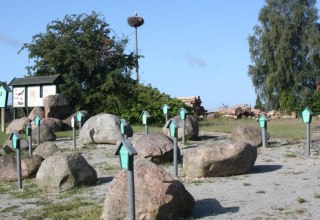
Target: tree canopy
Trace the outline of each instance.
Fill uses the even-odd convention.
[[[143,110],[148,110],[152,116],[155,123],[160,123],[163,119],[160,108],[162,104],[166,103],[171,105],[172,109],[177,112],[180,107],[185,107],[182,102],[158,91],[150,86],[144,86],[131,78],[131,72],[134,66],[135,57],[133,53],[125,54],[125,48],[128,42],[127,38],[118,39],[111,35],[112,31],[104,20],[100,19],[99,15],[93,12],[91,14],[67,15],[62,21],[56,20],[47,25],[46,32],[34,35],[31,43],[25,44],[21,50],[27,49],[29,52],[29,58],[34,60],[34,64],[27,67],[28,74],[38,76],[60,74],[66,83],[60,86],[61,92],[69,98],[71,106],[76,110],[86,109],[92,115],[104,112],[117,115],[123,117],[131,123],[140,123],[140,115]]]
[[[248,73],[251,78],[256,91],[257,95],[265,104],[268,109],[279,109],[286,112],[297,110],[310,104],[311,97],[316,87],[316,78],[320,73],[320,40],[317,10],[315,4],[316,0],[266,0],[265,4],[260,11],[258,19],[260,24],[255,26],[253,35],[249,36],[249,47],[252,63],[248,69]]]

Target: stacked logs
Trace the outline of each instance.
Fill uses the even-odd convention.
[[[192,96],[188,97],[178,97],[178,99],[185,103],[188,107],[189,106],[193,107],[194,113],[196,117],[206,117],[207,109],[206,111],[202,105],[201,106],[202,102],[199,96]]]

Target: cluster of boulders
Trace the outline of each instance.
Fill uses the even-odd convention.
[[[71,118],[77,113],[71,108],[67,99],[64,94],[59,94],[47,96],[44,100],[44,107],[34,107],[27,117],[24,117],[16,119],[10,122],[6,129],[6,134],[10,134],[14,131],[18,131],[20,133],[24,133],[26,124],[30,121],[32,128],[32,140],[35,144],[37,140],[37,127],[34,121],[35,116],[41,117],[40,126],[40,143],[47,141],[54,141],[56,138],[55,132],[63,130],[67,130],[71,129]],[[81,111],[81,113],[85,119],[88,113],[84,110]],[[79,126],[76,123],[75,126]]]
[[[179,219],[191,215],[195,202],[193,197],[185,188],[181,182],[163,169],[157,165],[173,161],[173,141],[168,132],[167,125],[164,126],[162,132],[154,133],[133,135],[132,128],[128,125],[128,136],[138,154],[135,158],[134,169],[136,219]],[[247,173],[253,168],[257,155],[257,148],[262,142],[260,129],[248,125],[235,128],[232,134],[232,140],[210,140],[203,142],[198,146],[184,150],[181,156],[184,175],[188,178],[195,178],[238,175]],[[84,158],[81,153],[63,152],[51,141],[43,140],[37,147],[32,156],[22,157],[22,168],[23,178],[35,177],[40,188],[46,192],[58,192],[70,189],[77,186],[95,184],[97,180],[97,172]],[[83,144],[118,144],[123,137],[119,129],[120,117],[109,114],[100,114],[87,119],[79,133],[79,142]],[[114,177],[106,195],[103,212],[101,219],[127,219],[128,197],[128,176],[123,169]],[[45,105],[44,112],[37,108],[32,113],[47,118],[50,123],[42,120],[43,125],[50,124],[49,128],[54,135],[52,127],[64,127],[70,115],[67,111],[58,113],[64,120],[50,120],[59,116],[54,113],[54,108],[46,109],[54,103],[65,103],[56,100]],[[0,163],[0,181],[7,180],[11,181],[17,179],[15,158],[5,156]],[[197,140],[199,136],[199,123],[196,117],[187,114],[185,125],[185,136],[187,140]],[[31,119],[21,119],[21,125],[16,121],[7,130],[14,128],[20,131],[24,131],[24,123]],[[182,139],[183,131],[183,121],[178,117],[174,117],[180,126],[178,130],[178,139]],[[9,152],[13,150],[8,141],[5,148]],[[178,149],[182,150],[184,145],[180,145]],[[10,171],[10,176],[6,173]]]

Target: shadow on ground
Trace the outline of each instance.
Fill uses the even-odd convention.
[[[209,216],[215,216],[228,213],[235,213],[239,211],[240,207],[223,207],[218,200],[210,198],[209,199],[205,199],[199,200],[195,202],[195,207],[193,211],[193,217],[197,218],[201,218]]]
[[[252,174],[257,174],[271,172],[278,170],[282,168],[282,165],[255,165],[252,170],[251,173]]]
[[[101,185],[112,181],[114,177],[102,177],[98,179],[97,185]]]

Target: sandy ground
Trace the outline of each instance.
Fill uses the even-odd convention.
[[[249,174],[228,177],[224,177],[189,179],[184,177],[182,172],[181,163],[179,169],[179,180],[183,182],[187,190],[192,194],[196,201],[196,204],[191,219],[320,219],[320,162],[318,152],[312,150],[310,158],[304,155],[305,143],[295,141],[275,139],[270,139],[268,148],[259,148],[257,160],[253,169]],[[87,194],[80,195],[87,198],[95,200],[103,203],[105,194],[112,178],[118,170],[118,159],[114,154],[117,146],[112,145],[98,145],[91,147],[84,147],[78,146],[77,149],[83,152],[83,155],[88,161],[97,171],[100,184],[91,187]],[[20,213],[27,209],[36,208],[38,198],[26,199],[17,198],[5,193],[0,193],[0,219],[21,219]],[[223,139],[227,137],[227,134],[214,133],[201,134],[206,140],[192,142],[188,142],[187,146],[182,146],[182,153],[196,146],[200,143],[209,139]],[[68,150],[72,144],[72,140],[59,140],[55,143],[64,150]],[[174,167],[166,165],[163,168],[172,173]],[[54,200],[60,198],[53,195],[47,195]],[[14,206],[14,211],[2,211]]]

